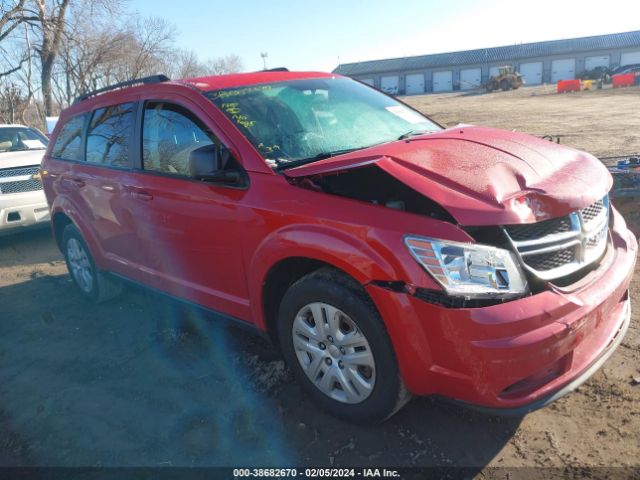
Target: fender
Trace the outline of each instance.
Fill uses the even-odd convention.
[[[81,233],[90,250],[90,252],[97,267],[106,271],[107,267],[105,260],[104,252],[95,234],[83,221],[78,209],[72,201],[67,197],[58,194],[50,208],[51,215],[52,229],[55,237],[55,226],[54,221],[56,213],[62,213],[66,215],[78,229]],[[58,246],[62,251],[62,244]]]
[[[338,229],[320,225],[291,225],[275,231],[266,237],[254,251],[248,270],[252,274],[248,277],[250,302],[253,307],[253,322],[259,329],[266,330],[266,318],[263,305],[263,287],[269,272],[277,263],[288,258],[301,257],[321,261],[342,270],[364,286],[374,280],[399,280],[406,276],[397,260],[393,256],[389,257],[397,261],[395,266],[363,240]]]

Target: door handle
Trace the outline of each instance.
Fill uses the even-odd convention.
[[[85,182],[82,180],[78,178],[66,178],[62,180],[64,184],[75,186],[80,188],[85,186]]]
[[[132,196],[140,200],[147,201],[149,201],[153,199],[153,195],[145,191],[132,191]]]

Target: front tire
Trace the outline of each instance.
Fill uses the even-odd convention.
[[[409,398],[400,377],[394,351],[383,323],[374,305],[359,285],[344,274],[328,268],[316,271],[300,279],[289,288],[281,302],[278,321],[278,336],[284,357],[299,383],[324,410],[338,417],[360,423],[380,422],[394,414]]]
[[[62,242],[63,251],[68,270],[74,283],[82,295],[89,300],[98,303],[108,300],[118,295],[122,289],[122,283],[106,273],[96,268],[93,258],[89,249],[80,232],[75,225],[67,225],[63,231]]]

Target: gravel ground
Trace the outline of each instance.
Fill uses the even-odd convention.
[[[206,315],[139,289],[128,288],[120,299],[97,306],[87,303],[74,290],[48,229],[0,238],[0,465],[116,466],[289,465],[337,466],[467,466],[477,478],[529,478],[533,471],[520,467],[556,467],[534,472],[537,478],[562,475],[571,477],[621,475],[624,470],[601,470],[605,467],[637,467],[640,442],[640,387],[632,379],[640,377],[640,336],[637,307],[628,334],[618,351],[587,384],[549,407],[522,418],[504,418],[484,415],[435,399],[416,399],[389,421],[379,426],[364,427],[343,423],[317,410],[298,388],[276,352],[264,340],[233,328],[224,328],[207,321]],[[638,88],[548,96],[541,87],[480,96],[455,94],[414,97],[408,100],[443,123],[462,122],[508,127],[537,134],[564,134],[563,142],[604,156],[639,152],[640,100]],[[640,298],[638,275],[632,285],[631,298]]]

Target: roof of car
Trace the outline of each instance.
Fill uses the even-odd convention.
[[[168,80],[163,75],[158,75],[141,79],[137,85],[135,80],[131,80],[132,86],[125,85],[121,86],[115,84],[113,89],[106,88],[102,91],[90,93],[85,97],[80,97],[69,107],[62,112],[62,116],[74,115],[107,103],[117,102],[120,95],[126,92],[137,93],[143,92],[149,88],[153,89],[165,86],[169,86],[193,88],[204,92],[215,90],[240,87],[275,82],[313,78],[331,78],[340,77],[340,75],[323,72],[294,72],[282,70],[266,71],[220,75],[174,80]],[[153,81],[146,82],[149,78]]]
[[[202,77],[179,80],[179,82],[192,85],[202,91],[206,91],[246,86],[258,84],[309,78],[320,78],[335,77],[339,75],[322,72],[304,72],[282,71],[261,71],[259,72],[241,73]]]

